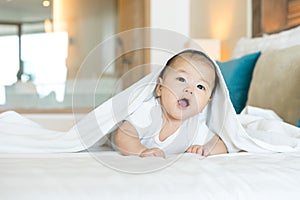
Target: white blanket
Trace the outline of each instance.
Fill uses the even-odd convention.
[[[75,152],[84,150],[90,147],[101,139],[105,139],[107,135],[116,129],[118,124],[132,113],[144,102],[153,97],[153,92],[155,88],[158,75],[162,69],[157,69],[127,89],[107,101],[98,107],[81,120],[72,128],[67,132],[61,132],[48,130],[13,112],[8,112],[0,114],[0,152]],[[215,92],[207,108],[206,123],[210,130],[220,136],[225,143],[229,152],[235,152],[242,150],[253,152],[285,152],[300,151],[300,129],[294,126],[285,123],[271,116],[268,111],[252,108],[247,108],[240,117],[237,116],[231,103],[226,86],[218,66],[215,64],[217,71],[218,80]],[[195,130],[197,127],[197,116],[189,119],[191,125],[188,130]]]

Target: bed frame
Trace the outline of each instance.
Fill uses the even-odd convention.
[[[252,0],[252,33],[253,37],[258,37],[265,33],[270,34],[275,33],[292,28],[300,24],[300,0]]]

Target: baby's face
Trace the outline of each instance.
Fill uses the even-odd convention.
[[[212,91],[214,87],[215,81],[215,72],[213,68],[206,63],[200,60],[190,61],[183,58],[177,58],[170,68],[169,66],[165,72],[163,78],[160,78],[156,91],[157,95],[160,96],[161,104],[165,114],[168,119],[177,120],[184,120],[197,114],[201,112],[208,103],[210,99]]]

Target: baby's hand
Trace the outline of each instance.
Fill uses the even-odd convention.
[[[150,148],[152,149],[147,149],[140,153],[142,154],[138,155],[141,157],[148,157],[152,156],[161,157],[165,158],[165,154],[161,149],[157,148]]]
[[[201,146],[202,145],[193,145],[188,148],[186,152],[189,153],[194,153],[199,154],[203,156],[207,156],[211,155],[222,154],[227,153],[227,148],[224,142],[217,136],[213,136],[211,140],[207,143],[206,144]]]
[[[199,154],[203,156],[207,156],[209,152],[208,153],[207,148],[204,147],[206,146],[197,145],[193,145],[189,147],[186,151],[188,153],[192,153]]]

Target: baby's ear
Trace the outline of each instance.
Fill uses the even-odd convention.
[[[161,95],[162,80],[161,76],[160,78],[159,76],[157,83],[157,85],[155,91],[157,97],[160,97]]]

